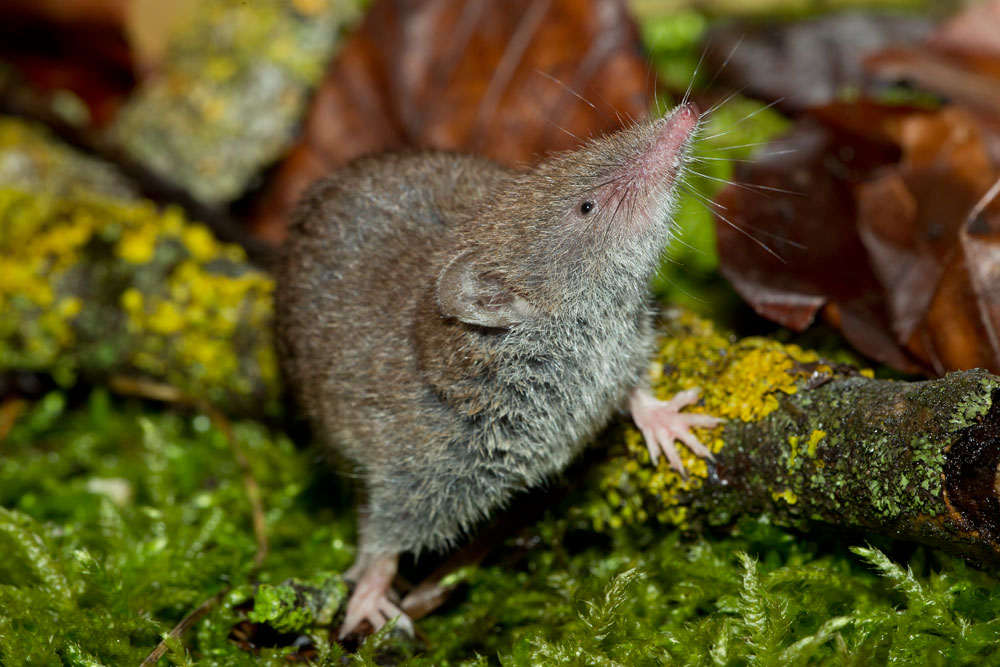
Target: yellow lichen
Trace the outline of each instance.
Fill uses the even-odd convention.
[[[217,256],[222,245],[215,238],[207,228],[200,225],[190,225],[181,231],[180,237],[188,250],[191,254],[193,259],[202,262],[207,261]]]
[[[668,324],[668,330],[676,335],[664,337],[649,374],[654,391],[659,398],[666,399],[685,389],[700,386],[702,401],[684,411],[709,414],[730,420],[759,421],[779,407],[779,396],[796,394],[800,382],[816,374],[832,373],[832,368],[822,363],[816,353],[761,337],[737,340],[718,333],[710,323],[689,313],[678,313]],[[686,493],[701,486],[708,474],[707,462],[691,453],[686,446],[678,443],[677,448],[688,474],[687,479],[675,471],[662,459],[653,468],[641,433],[630,425],[625,428],[624,440],[629,462],[623,466],[630,482],[654,499],[659,508],[655,514],[658,520],[683,525],[686,514],[681,503]],[[711,430],[693,429],[696,436],[715,454],[724,448],[723,425]],[[644,506],[641,500],[623,497],[617,505],[620,516],[631,517],[639,515],[635,508]],[[795,437],[787,465],[796,466],[800,439]],[[822,432],[814,432],[809,441],[810,455],[822,436]],[[613,475],[604,481],[607,489],[616,488],[621,481]],[[797,499],[789,490],[778,495],[793,504]]]
[[[170,301],[158,300],[152,313],[146,320],[147,327],[154,332],[167,335],[181,332],[185,322],[176,304]]]
[[[277,363],[270,344],[272,280],[247,265],[243,249],[217,241],[206,227],[188,221],[176,206],[160,212],[149,203],[112,201],[88,196],[60,197],[44,196],[9,188],[0,188],[0,253],[3,257],[3,276],[0,285],[0,368],[47,370],[68,384],[79,365],[120,364],[203,397],[276,392]],[[78,321],[89,322],[88,342],[103,350],[101,358],[74,359]],[[124,283],[121,293],[93,293],[108,288],[101,280],[103,275],[114,275],[111,285]],[[101,243],[115,256],[110,262],[99,250],[92,254]],[[159,256],[172,259],[170,263],[150,261]],[[120,307],[120,320],[107,306]]]
[[[789,504],[795,504],[797,501],[797,495],[790,489],[786,489],[780,492],[772,491],[771,495],[774,501],[783,500]]]
[[[799,442],[798,436],[793,436],[788,437],[789,449],[789,455],[787,465],[788,468],[793,468],[797,455],[797,450]]]
[[[128,262],[135,264],[143,264],[148,262],[154,257],[157,241],[157,231],[149,228],[136,228],[123,234],[114,250],[115,254]]]
[[[826,432],[822,430],[816,429],[810,435],[807,445],[807,453],[810,458],[814,458],[815,456],[817,446],[820,441],[826,436]]]
[[[292,0],[292,3],[296,10],[303,14],[312,16],[327,10],[328,4],[327,0]]]

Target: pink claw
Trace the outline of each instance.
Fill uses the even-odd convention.
[[[700,394],[700,388],[691,388],[678,393],[667,401],[658,400],[646,390],[634,390],[630,396],[629,407],[634,421],[644,437],[653,465],[657,463],[661,453],[665,455],[671,466],[686,478],[687,474],[673,441],[678,440],[685,444],[696,456],[715,461],[711,451],[691,433],[690,428],[695,426],[709,428],[722,423],[722,419],[703,414],[681,413],[681,409],[696,402]]]
[[[359,555],[356,563],[344,576],[357,579],[357,584],[347,606],[346,617],[339,631],[340,640],[355,632],[363,621],[368,621],[375,633],[391,619],[398,617],[397,627],[414,636],[414,627],[411,619],[394,603],[389,598],[392,581],[396,573],[398,561],[398,554],[376,557]]]

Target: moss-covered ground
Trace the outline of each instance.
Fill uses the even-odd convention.
[[[294,589],[270,586],[291,578],[327,590],[324,600],[338,600],[344,590],[322,582],[351,563],[354,538],[348,481],[330,484],[309,449],[296,449],[285,435],[254,422],[235,422],[231,428],[263,492],[270,551],[258,572],[253,566],[256,545],[243,477],[227,439],[208,416],[194,411],[167,409],[94,391],[83,397],[54,392],[31,404],[7,403],[2,414],[21,413],[2,444],[0,494],[0,664],[136,665],[183,616],[219,592],[225,597],[164,658],[163,664],[219,665],[283,664],[282,655],[305,645],[315,664],[342,664],[340,649],[325,640],[333,616],[311,611]],[[649,525],[595,526],[593,508],[604,501],[599,483],[603,464],[590,462],[569,494],[554,494],[542,520],[513,535],[484,565],[459,572],[465,583],[447,606],[420,622],[427,645],[403,650],[391,635],[373,641],[345,664],[372,664],[390,657],[408,664],[599,665],[1000,664],[1000,590],[995,577],[937,552],[884,541],[875,549],[865,536],[790,532],[770,524],[767,517],[747,517],[725,531],[695,535]],[[252,620],[272,619],[273,633],[249,624],[247,603],[262,582]],[[287,644],[252,652],[240,629],[257,641]]]

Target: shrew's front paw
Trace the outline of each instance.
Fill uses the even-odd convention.
[[[681,413],[681,409],[696,402],[700,393],[700,388],[692,388],[678,393],[667,401],[659,400],[646,390],[635,389],[629,397],[629,408],[635,423],[643,435],[653,464],[656,464],[661,453],[666,457],[672,467],[685,477],[687,474],[675,445],[675,440],[682,441],[695,455],[714,461],[713,453],[690,432],[690,427],[700,427],[711,428],[726,420],[703,414]]]

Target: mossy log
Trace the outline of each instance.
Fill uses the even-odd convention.
[[[726,443],[715,465],[716,480],[689,503],[724,518],[726,505],[740,511],[766,508],[792,523],[805,519],[863,528],[948,548],[963,555],[1000,562],[1000,508],[997,469],[1000,453],[1000,378],[975,369],[927,382],[906,383],[846,377],[781,398],[779,409],[758,423],[728,427],[721,436]]]
[[[870,372],[826,362],[813,353],[764,338],[730,339],[715,332],[709,324],[684,313],[667,319],[672,336],[664,339],[653,370],[657,390],[665,396],[688,386],[703,386],[705,398],[698,410],[726,417],[727,423],[702,436],[716,453],[714,463],[687,458],[692,475],[686,479],[661,464],[651,469],[640,435],[628,426],[625,432],[626,452],[614,455],[602,473],[603,501],[589,508],[597,523],[656,519],[688,527],[728,524],[739,514],[767,512],[782,524],[803,527],[814,520],[932,544],[976,561],[1000,565],[1000,378],[982,370],[964,371],[921,383],[872,379]]]

